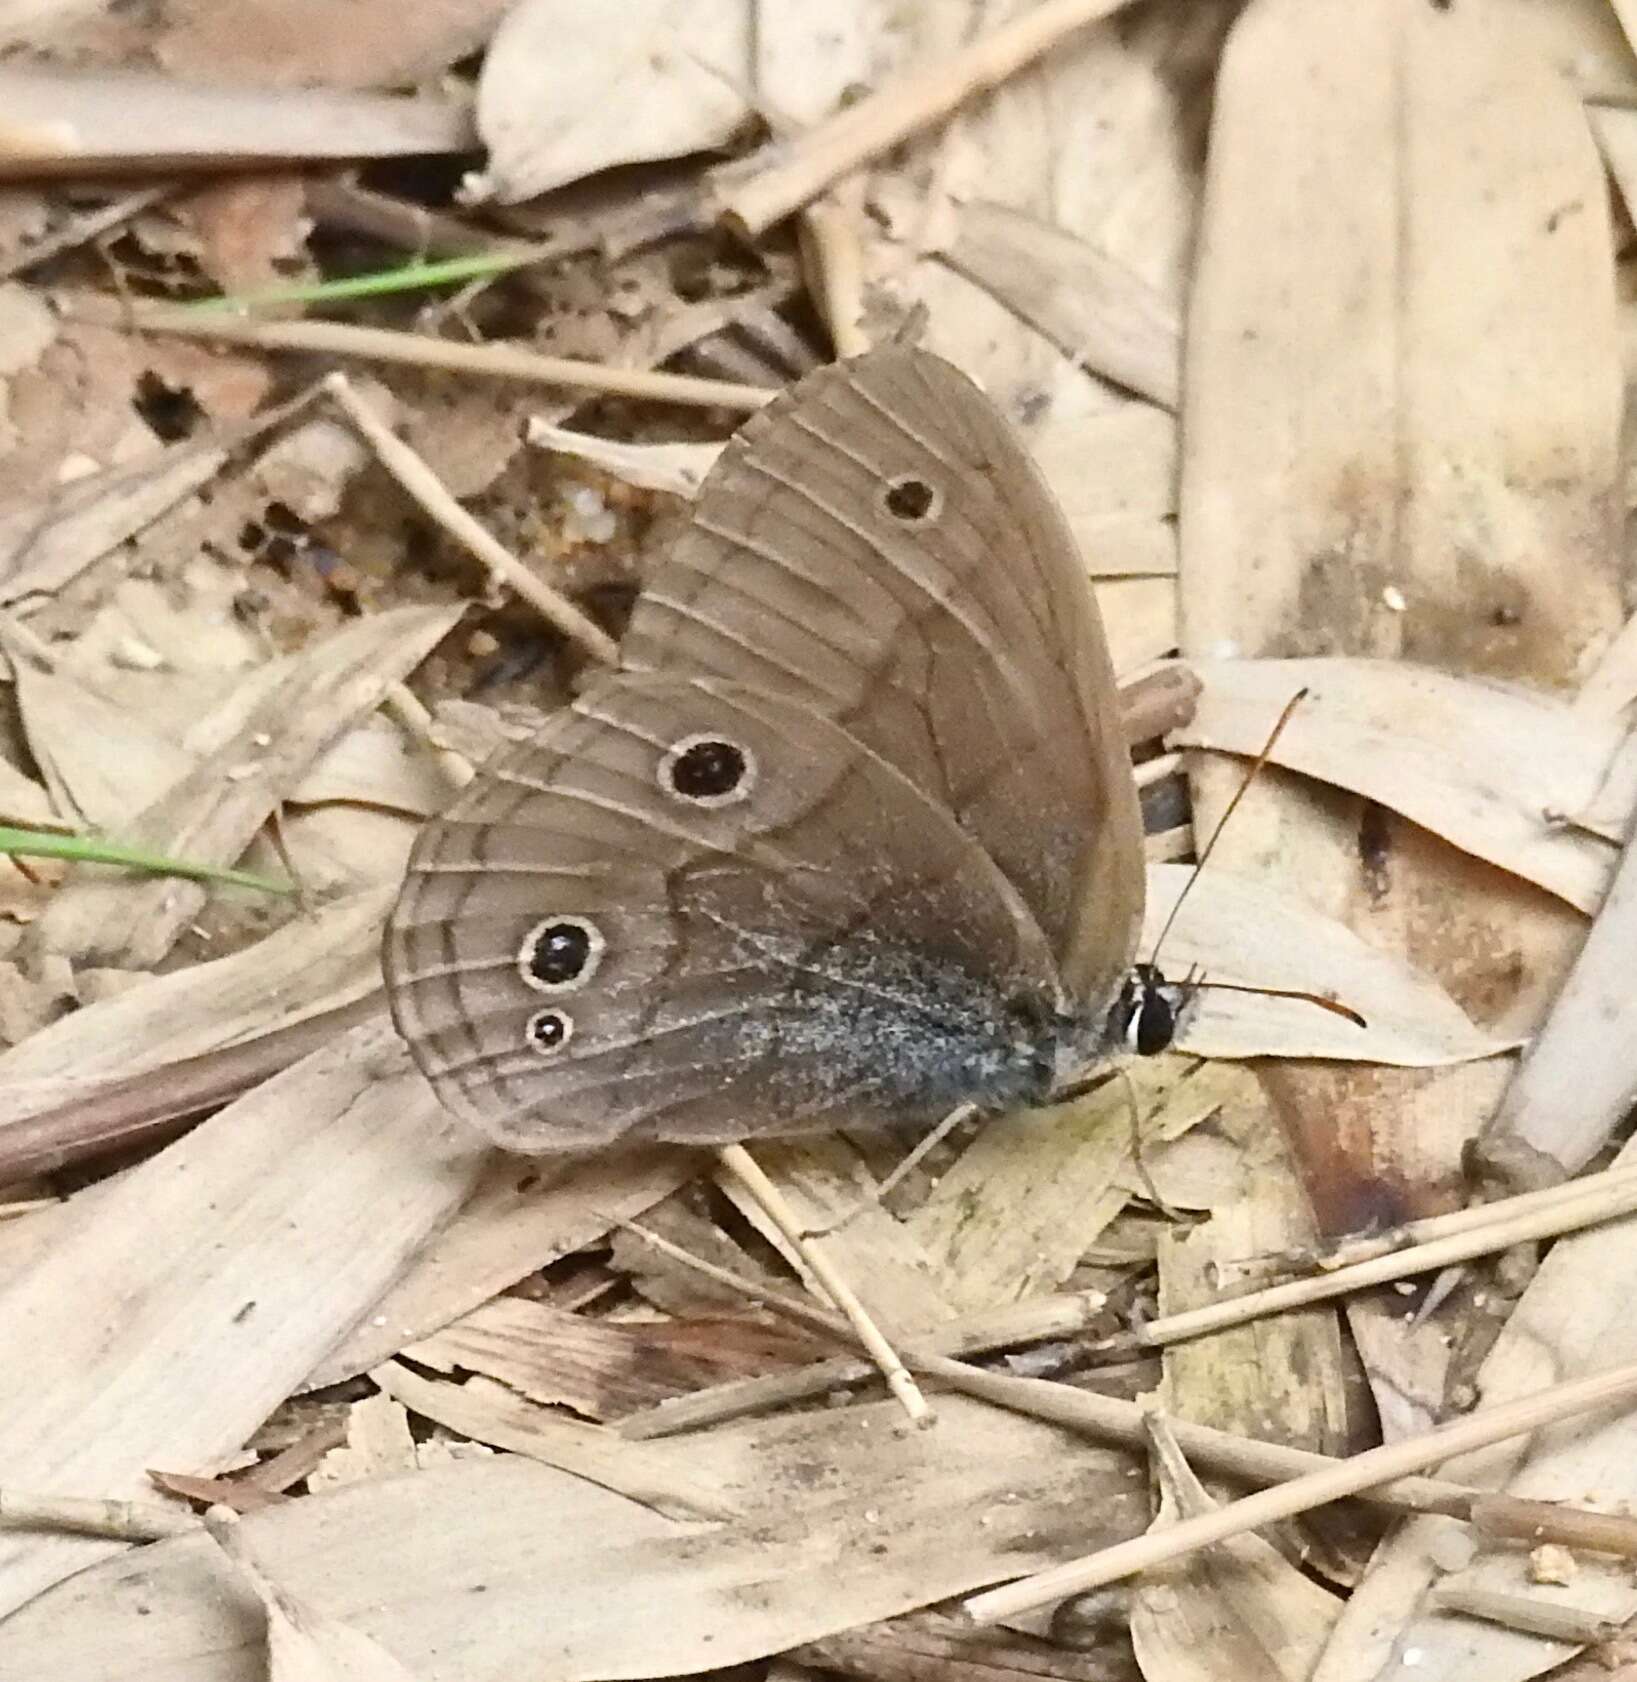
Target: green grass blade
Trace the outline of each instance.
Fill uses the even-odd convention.
[[[45,857],[108,864],[146,872],[238,886],[271,893],[287,894],[295,892],[293,884],[251,872],[174,859],[98,837],[59,834],[0,825],[0,854],[28,857]]]
[[[260,307],[290,303],[319,303],[447,286],[504,273],[540,260],[534,252],[505,251],[479,254],[431,262],[414,263],[375,273],[190,301],[184,307],[198,312],[248,312]]]

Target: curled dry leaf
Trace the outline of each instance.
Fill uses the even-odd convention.
[[[1259,754],[1284,706],[1301,689],[1307,692],[1272,749],[1272,761],[1366,796],[1404,815],[1468,852],[1534,882],[1589,913],[1601,902],[1618,856],[1606,842],[1563,821],[1583,814],[1602,828],[1618,816],[1607,811],[1610,771],[1625,733],[1618,721],[1589,717],[1558,700],[1514,687],[1396,661],[1355,659],[1206,661],[1195,665],[1204,687],[1193,721],[1172,735],[1173,744]],[[1607,839],[1620,840],[1624,823]]]
[[[1131,1594],[1131,1635],[1145,1682],[1306,1682],[1340,1611],[1339,1602],[1288,1562],[1264,1538],[1250,1533],[1202,1550],[1139,1577]],[[1192,1472],[1161,1422],[1156,1420],[1162,1499],[1155,1530],[1217,1506]]]
[[[527,440],[536,446],[593,463],[627,484],[690,498],[694,496],[722,447],[713,443],[636,444],[607,439],[550,424],[537,416],[528,421]]]
[[[1168,973],[1200,972],[1207,984],[1181,1019],[1178,1047],[1204,1056],[1229,1058],[1281,1056],[1381,1063],[1415,1068],[1455,1064],[1496,1055],[1517,1043],[1479,1030],[1440,985],[1395,955],[1373,949],[1344,925],[1312,910],[1289,893],[1211,866],[1202,871],[1163,944],[1161,955]],[[1149,952],[1194,870],[1182,865],[1151,865],[1142,949]],[[1366,1018],[1364,1027],[1305,1000],[1215,990],[1210,981],[1300,991],[1337,1001]]]
[[[615,11],[564,0],[524,0],[510,11],[492,39],[480,80],[476,116],[481,139],[490,151],[487,172],[467,183],[471,196],[513,203],[618,164],[676,156],[718,145],[748,114],[749,13],[737,0],[628,0]]]
[[[1555,1167],[1566,1173],[1577,1173],[1605,1146],[1637,1101],[1637,990],[1631,986],[1632,953],[1637,950],[1637,849],[1627,846],[1608,895],[1548,1017],[1528,1049],[1497,1110],[1479,1137],[1479,1154],[1509,1178],[1505,1164],[1521,1159],[1534,1165],[1535,1173]]]
[[[453,790],[434,759],[396,723],[379,715],[362,720],[316,759],[288,796],[293,805],[312,805],[331,802],[355,803],[426,817],[446,806]]]

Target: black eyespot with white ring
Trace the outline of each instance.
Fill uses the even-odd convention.
[[[527,932],[518,951],[518,972],[525,985],[538,992],[556,994],[577,990],[590,981],[600,964],[607,943],[596,924],[580,916],[556,916],[542,920]]]
[[[564,1049],[572,1037],[574,1025],[572,1017],[563,1009],[551,1008],[536,1012],[528,1020],[525,1030],[525,1039],[529,1048],[544,1057],[554,1056]]]
[[[698,733],[683,738],[669,747],[658,765],[657,779],[662,792],[696,806],[718,809],[747,799],[757,779],[757,764],[749,749],[718,734]]]
[[[883,511],[897,523],[911,527],[919,527],[935,521],[941,512],[943,499],[936,487],[918,475],[910,474],[896,477],[883,485],[879,498]]]

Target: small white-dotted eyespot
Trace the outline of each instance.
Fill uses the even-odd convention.
[[[919,475],[910,474],[896,477],[885,484],[879,494],[879,502],[883,511],[897,523],[912,527],[926,525],[936,520],[941,512],[943,499],[937,488]]]
[[[571,992],[584,986],[598,970],[607,943],[597,925],[585,918],[568,914],[545,918],[526,933],[519,950],[517,964],[520,979],[533,990],[547,994]]]
[[[560,1008],[550,1008],[536,1012],[529,1018],[525,1028],[525,1037],[528,1047],[544,1058],[561,1053],[572,1038],[574,1027],[572,1016]]]
[[[756,759],[746,747],[714,733],[695,733],[675,742],[666,752],[658,765],[657,780],[663,793],[698,807],[717,808],[743,801],[749,796],[757,777]]]

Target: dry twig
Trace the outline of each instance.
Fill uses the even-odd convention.
[[[1476,1413],[1426,1433],[1361,1453],[1332,1467],[1253,1494],[1214,1511],[968,1599],[963,1608],[977,1623],[995,1622],[1129,1576],[1216,1542],[1352,1495],[1365,1493],[1392,1479],[1631,1396],[1637,1389],[1637,1363],[1626,1363],[1608,1370],[1555,1386]]]
[[[97,295],[58,292],[55,304],[69,319],[234,344],[351,357],[367,361],[437,369],[486,377],[685,405],[753,411],[772,399],[774,392],[765,388],[642,369],[624,369],[544,355],[510,344],[462,344],[418,334],[326,321],[261,320],[166,306],[133,308]]]

